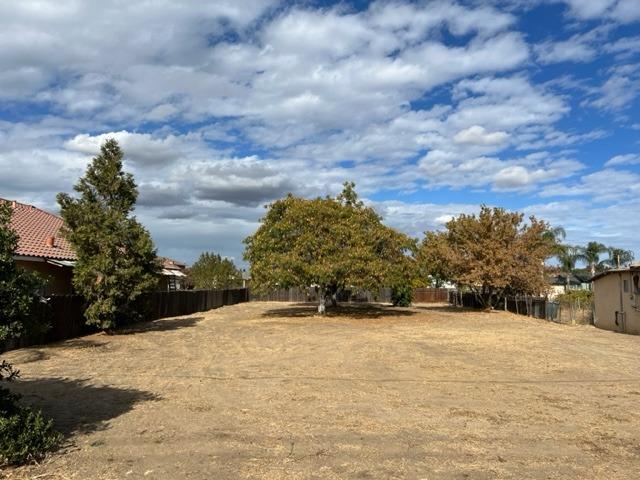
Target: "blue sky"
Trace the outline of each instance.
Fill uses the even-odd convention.
[[[29,1],[0,3],[0,196],[56,210],[55,193],[69,191],[105,138],[116,137],[126,152],[126,168],[134,174],[141,192],[136,214],[152,233],[160,253],[190,262],[207,249],[241,261],[242,239],[254,231],[267,203],[290,192],[305,196],[336,194],[345,180],[355,180],[359,193],[382,214],[386,222],[414,236],[440,227],[454,215],[476,211],[481,202],[533,214],[567,230],[567,242],[579,244],[592,240],[640,252],[637,230],[640,195],[640,4],[637,0],[561,0],[285,2],[262,0],[199,2],[55,2]]]

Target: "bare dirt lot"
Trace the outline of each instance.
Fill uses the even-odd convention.
[[[111,336],[100,334],[42,347],[19,350],[5,355],[20,368],[24,379],[14,386],[29,402],[42,406],[66,435],[65,447],[39,465],[0,472],[10,479],[230,479],[253,478],[280,479],[531,479],[636,479],[640,477],[640,337],[622,335],[583,326],[563,326],[501,312],[485,313],[457,310],[441,306],[418,306],[407,310],[387,307],[345,307],[324,317],[313,316],[313,306],[250,302],[190,316],[141,324],[126,334]]]

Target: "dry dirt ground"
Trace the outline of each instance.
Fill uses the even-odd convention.
[[[110,336],[99,334],[53,345],[10,352],[6,357],[20,368],[24,379],[13,387],[52,416],[66,436],[64,448],[38,465],[0,472],[9,479],[302,479],[558,479],[640,479],[640,337],[621,335],[584,326],[563,326],[501,312],[483,313],[430,305],[398,310],[390,307],[345,307],[324,317],[313,316],[313,307],[278,303],[249,303],[189,316],[142,324],[125,334]]]

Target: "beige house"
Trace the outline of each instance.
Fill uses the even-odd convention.
[[[640,264],[634,264],[629,267],[607,270],[593,277],[594,305],[594,324],[599,328],[630,334],[640,334]]]

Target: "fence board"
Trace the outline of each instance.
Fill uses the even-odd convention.
[[[418,303],[434,303],[447,302],[449,294],[448,290],[443,288],[417,288],[413,290],[413,302]]]

